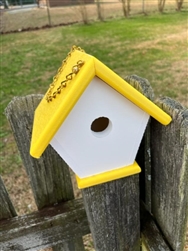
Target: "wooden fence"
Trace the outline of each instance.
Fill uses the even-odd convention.
[[[9,104],[5,112],[10,124],[22,159],[28,175],[38,209],[38,211],[27,215],[17,216],[16,212],[1,178],[0,181],[0,251],[13,251],[28,250],[33,251],[48,247],[52,247],[54,251],[84,251],[82,236],[91,232],[93,238],[96,251],[137,251],[141,250],[160,251],[183,251],[185,243],[186,230],[188,219],[188,191],[187,187],[188,179],[188,110],[181,106],[181,104],[169,98],[163,98],[156,101],[159,106],[172,116],[173,120],[169,126],[163,126],[151,118],[136,158],[142,169],[142,173],[88,188],[82,190],[82,199],[75,199],[74,197],[69,168],[50,146],[47,149],[39,160],[32,158],[29,154],[30,142],[34,112],[42,97],[41,95],[30,95],[28,96],[14,98]],[[135,76],[130,76],[125,79],[150,99],[153,99],[153,92],[148,82]]]

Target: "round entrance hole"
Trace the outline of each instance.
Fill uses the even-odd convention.
[[[99,133],[105,131],[109,126],[110,121],[109,120],[107,117],[98,117],[100,118],[96,118],[92,123],[91,126],[91,130],[96,133]]]

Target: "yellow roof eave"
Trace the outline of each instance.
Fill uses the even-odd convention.
[[[172,120],[170,116],[161,109],[146,97],[129,84],[115,73],[102,63],[94,57],[95,68],[96,70],[96,75],[113,88],[136,105],[146,112],[151,116],[164,125],[168,125],[171,121]]]

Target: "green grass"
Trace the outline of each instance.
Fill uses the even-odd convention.
[[[82,47],[87,53],[92,54],[108,66],[122,77],[131,74],[136,74],[149,80],[157,95],[166,95],[175,98],[186,105],[188,92],[187,87],[187,62],[188,58],[187,51],[187,12],[180,13],[146,16],[139,16],[128,19],[124,19],[108,20],[104,22],[95,22],[88,25],[83,25],[79,24],[75,25],[50,29],[5,35],[1,36],[1,101],[0,106],[1,136],[1,142],[0,146],[3,153],[7,146],[6,142],[10,134],[4,114],[4,110],[10,100],[15,96],[20,96],[35,93],[45,93],[62,61],[66,56],[73,44],[77,45]]]

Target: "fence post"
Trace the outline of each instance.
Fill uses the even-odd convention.
[[[151,152],[152,174],[152,212],[160,228],[171,247],[175,251],[182,251],[185,243],[186,230],[188,221],[188,191],[187,187],[188,181],[188,110],[181,106],[181,104],[169,98],[162,98],[157,101],[157,103],[160,107],[172,116],[173,120],[167,127],[162,126],[154,120],[151,121]]]
[[[145,0],[142,0],[142,13],[145,14]]]
[[[139,175],[134,175],[129,177],[128,177],[87,188],[83,189],[82,192],[85,206],[96,251],[107,251],[111,250],[116,251],[136,251],[140,250],[140,231],[139,186]],[[146,96],[151,99],[153,98],[153,91],[148,81],[135,75],[132,75],[125,78],[125,80]]]
[[[14,98],[9,104],[6,109],[5,113],[10,124],[22,159],[28,175],[38,209],[41,209],[48,206],[74,199],[73,189],[70,175],[69,168],[59,155],[55,152],[51,146],[48,147],[40,159],[35,159],[31,157],[29,153],[30,147],[30,141],[31,137],[34,114],[34,112],[40,101],[43,95],[29,95],[27,96]],[[67,243],[54,246],[54,250],[63,251],[69,251],[84,250],[82,238],[77,238],[79,239]]]
[[[103,21],[104,18],[103,18],[101,5],[100,0],[96,0],[97,9],[98,19],[101,21]]]
[[[140,228],[139,205],[139,179],[138,174],[130,177],[124,178],[99,185],[83,189],[82,192],[86,211],[90,225],[90,228],[94,242],[94,244],[96,251],[107,251],[111,250],[118,251],[140,251]]]
[[[50,7],[49,2],[49,0],[46,0],[47,13],[48,17],[49,26],[52,26],[51,17],[49,7],[50,9],[49,5]]]
[[[172,250],[166,242],[156,224],[153,218],[150,213],[146,210],[144,203],[141,203],[141,231],[142,247],[142,251],[172,251]]]

